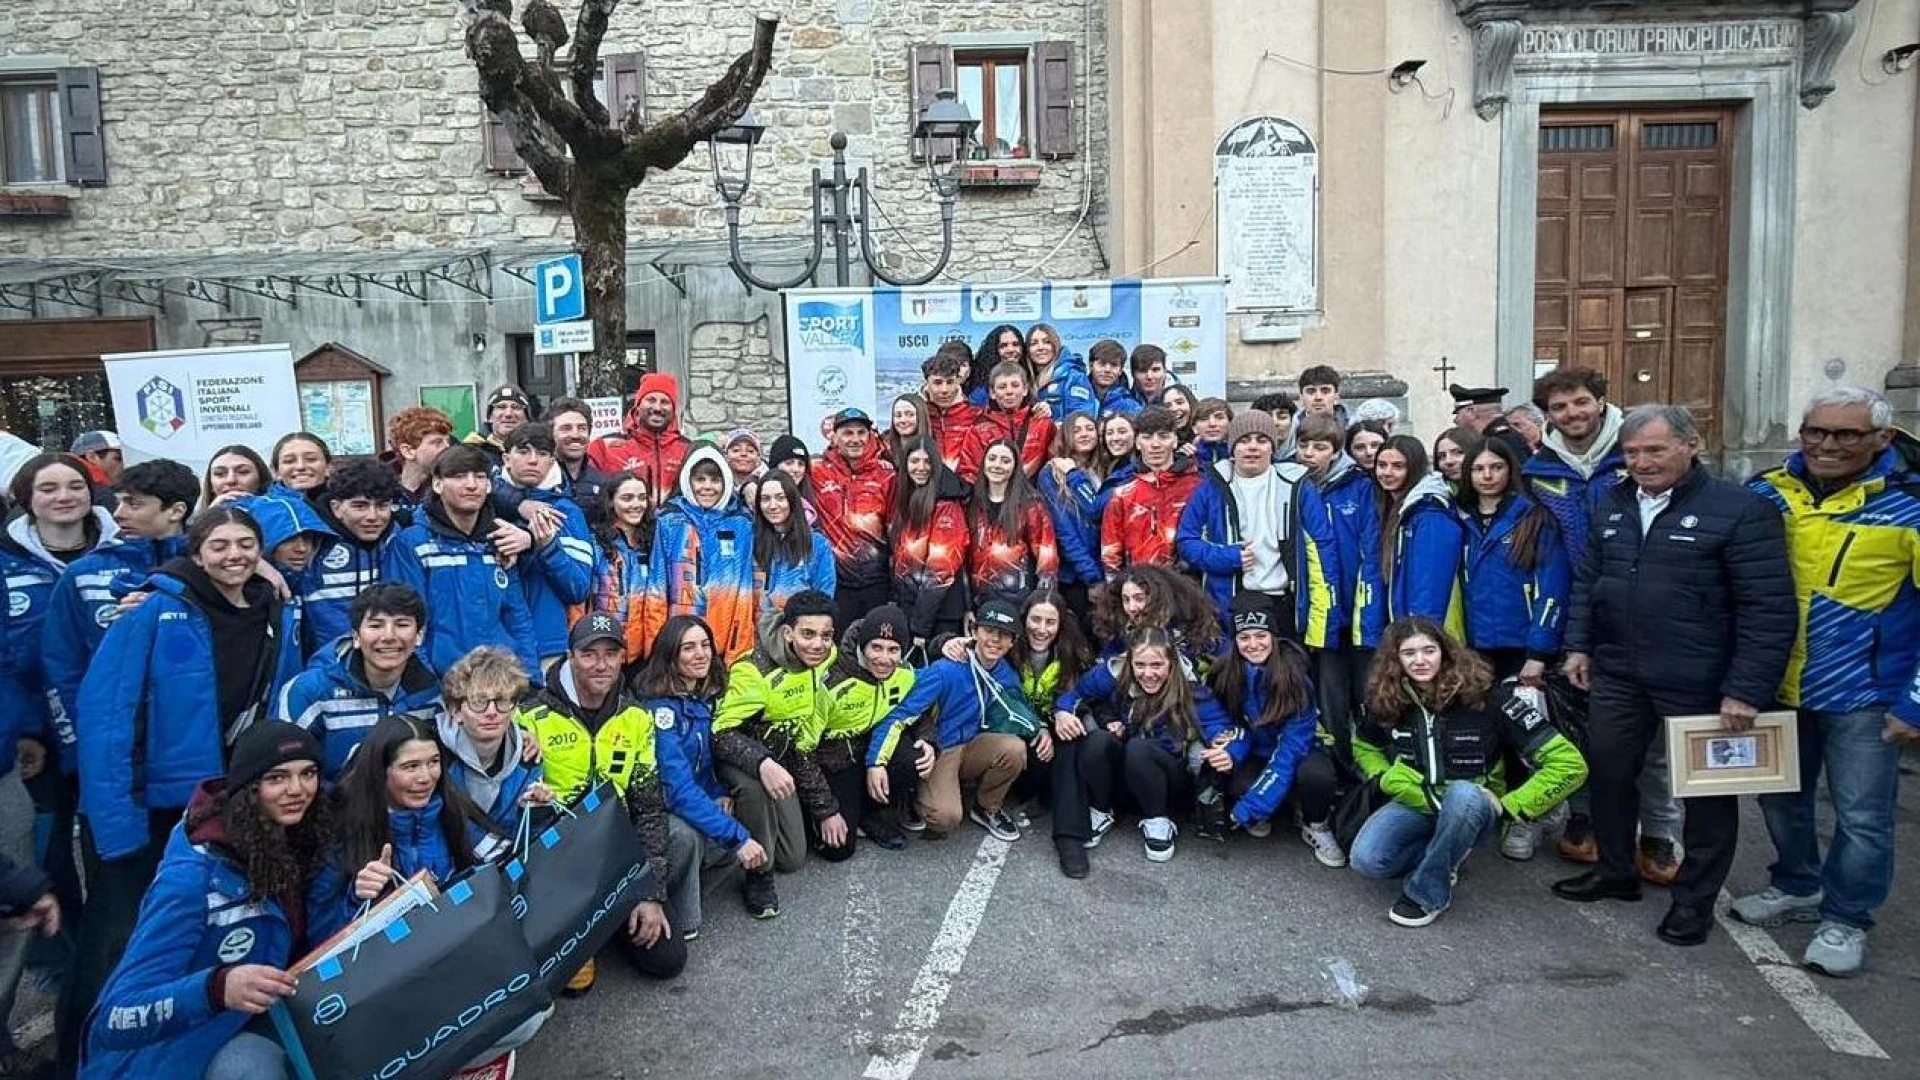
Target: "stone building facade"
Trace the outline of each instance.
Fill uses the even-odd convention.
[[[0,318],[148,316],[160,347],[192,347],[233,334],[292,343],[295,354],[334,341],[388,368],[387,411],[413,403],[420,385],[528,381],[549,395],[567,387],[565,366],[529,357],[532,301],[525,268],[570,246],[570,220],[528,177],[488,167],[487,136],[457,0],[213,0],[193,5],[129,5],[110,0],[11,0],[0,13],[0,89],[60,85],[61,72],[92,71],[98,119],[48,111],[61,136],[95,133],[104,149],[104,184],[37,183],[0,173]],[[1043,41],[1071,47],[1075,146],[1060,156],[1028,155],[1032,184],[962,190],[950,278],[1097,277],[1110,271],[1097,231],[1106,201],[1105,3],[1093,0],[787,0],[772,71],[754,106],[769,130],[758,155],[742,228],[760,271],[790,274],[809,244],[810,169],[828,164],[830,133],[847,133],[852,163],[869,167],[886,217],[874,228],[884,265],[915,272],[939,246],[938,208],[910,148],[910,57],[932,46],[1024,65]],[[724,219],[703,146],[679,168],[650,177],[630,201],[629,355],[691,384],[698,428],[784,422],[778,297],[745,288],[726,267]],[[601,57],[635,63],[649,114],[662,116],[687,104],[750,42],[753,11],[691,0],[651,0],[617,8]],[[1029,69],[1021,115],[1001,123],[1031,132],[1039,90]],[[830,259],[817,283],[833,284]]]

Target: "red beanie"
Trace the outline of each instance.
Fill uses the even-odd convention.
[[[653,393],[662,393],[669,397],[677,413],[680,404],[677,380],[670,374],[658,372],[645,374],[641,379],[634,394],[633,404],[636,409],[645,397]]]

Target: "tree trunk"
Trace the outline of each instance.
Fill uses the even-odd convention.
[[[631,186],[605,175],[606,169],[577,168],[569,207],[576,229],[576,247],[581,251],[589,316],[594,325],[595,350],[580,357],[578,390],[583,397],[623,396],[623,378],[625,362],[627,250],[626,200]]]

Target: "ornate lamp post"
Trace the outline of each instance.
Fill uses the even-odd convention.
[[[775,282],[758,277],[747,264],[740,249],[740,209],[751,182],[754,152],[766,129],[749,111],[708,140],[714,184],[725,205],[732,271],[748,286],[773,292],[798,287],[810,281],[820,266],[829,234],[834,248],[835,285],[850,287],[851,263],[856,234],[859,253],[874,278],[895,286],[917,286],[932,281],[948,264],[952,251],[954,206],[959,186],[959,173],[979,124],[951,89],[942,89],[923,110],[914,137],[926,142],[927,182],[940,203],[943,241],[938,259],[925,273],[916,277],[893,277],[879,265],[870,228],[875,198],[866,167],[849,176],[845,154],[848,139],[837,131],[830,138],[833,155],[830,175],[816,167],[811,174],[813,245],[802,272],[787,281]],[[744,164],[737,173],[723,168],[722,153],[732,158],[734,146],[744,147]],[[944,167],[934,148],[936,141],[949,141],[953,147],[952,162]]]

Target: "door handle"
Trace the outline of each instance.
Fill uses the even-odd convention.
[[[1636,381],[1642,383],[1647,383],[1651,381],[1652,377],[1651,371],[1647,369],[1639,369],[1635,374]]]

